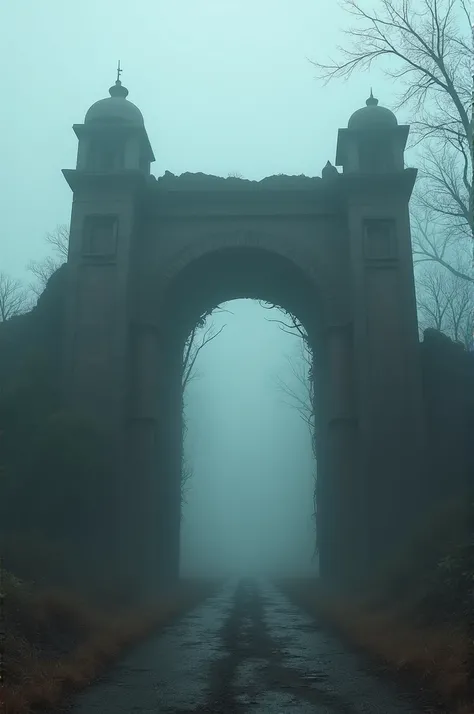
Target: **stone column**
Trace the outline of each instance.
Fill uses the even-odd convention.
[[[69,181],[74,193],[64,301],[64,317],[62,369],[64,406],[95,424],[103,439],[104,459],[101,484],[96,484],[100,509],[96,509],[97,520],[101,526],[101,537],[97,538],[94,553],[85,544],[83,561],[87,564],[93,560],[103,563],[103,572],[111,574],[121,568],[119,499],[120,495],[120,464],[124,461],[122,432],[124,419],[130,296],[130,255],[136,223],[136,187],[125,179],[119,185],[105,177],[97,182],[86,173],[69,171]],[[97,525],[90,523],[91,532]]]
[[[371,538],[374,558],[377,562],[396,546],[397,538],[409,530],[417,488],[417,483],[421,476],[422,463],[420,457],[421,437],[420,426],[421,414],[420,385],[414,381],[414,368],[420,356],[410,350],[411,332],[417,324],[411,315],[405,314],[404,275],[398,264],[366,266],[366,315],[368,330],[367,344],[369,357],[368,379],[369,383],[368,404],[370,408],[371,424],[369,463],[370,485],[369,491],[372,533]]]
[[[413,179],[401,173],[398,186],[393,183],[391,193],[383,191],[383,178],[378,178],[378,184],[354,182],[349,203],[349,219],[354,320],[354,360],[356,367],[356,392],[359,423],[363,480],[365,484],[367,503],[366,535],[370,553],[371,568],[376,569],[388,558],[402,536],[408,533],[417,508],[416,493],[423,466],[424,435],[419,348],[407,197]]]
[[[326,404],[327,416],[325,444],[326,469],[324,471],[326,508],[327,567],[331,581],[348,581],[357,576],[364,566],[365,556],[365,547],[362,524],[364,519],[364,489],[361,480],[358,444],[359,440],[358,423],[356,416],[354,398],[352,342],[352,324],[334,324],[328,328],[326,337],[327,351],[327,373]]]
[[[126,559],[132,566],[142,584],[142,590],[152,595],[162,587],[178,577],[179,555],[179,474],[173,466],[177,461],[176,450],[180,447],[173,432],[172,389],[169,361],[158,328],[151,324],[134,324],[132,332],[131,343],[129,413],[126,422],[125,444],[128,455],[122,474],[122,503],[127,525],[124,530]]]

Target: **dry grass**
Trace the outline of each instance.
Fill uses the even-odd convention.
[[[196,582],[179,587],[151,609],[138,611],[129,610],[108,614],[95,608],[72,593],[56,591],[34,592],[11,577],[7,585],[7,635],[5,646],[4,686],[0,690],[0,702],[2,714],[26,714],[37,709],[50,709],[58,706],[65,697],[74,691],[86,687],[129,647],[160,626],[166,624],[211,593],[214,586],[212,582]]]
[[[393,560],[388,562],[383,573],[359,594],[326,592],[317,580],[285,582],[280,585],[292,599],[310,612],[321,616],[349,642],[385,663],[387,669],[403,673],[443,700],[452,714],[474,714],[474,696],[471,671],[474,660],[474,503],[465,499],[448,503],[428,517],[411,540],[407,541]]]
[[[407,618],[405,608],[388,607],[373,612],[365,601],[353,602],[342,599],[330,599],[320,592],[316,582],[294,585],[288,584],[282,585],[287,594],[309,611],[322,616],[353,644],[363,648],[396,671],[414,673],[446,701],[460,701],[467,697],[470,676],[468,662],[472,653],[472,644],[463,627],[450,624],[422,626]]]
[[[460,622],[434,624],[421,624],[416,609],[411,611],[406,602],[401,605],[382,605],[376,610],[368,599],[351,600],[347,597],[328,596],[316,580],[293,583],[287,582],[279,584],[290,598],[310,613],[324,618],[348,643],[361,649],[385,665],[387,670],[411,676],[411,683],[421,682],[422,686],[444,701],[452,714],[474,714],[474,702],[470,688],[471,677],[469,664],[474,654],[474,645],[467,632],[467,627]]]

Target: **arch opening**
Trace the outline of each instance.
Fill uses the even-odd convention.
[[[259,300],[278,306],[298,319],[305,328],[311,342],[316,347],[322,328],[323,319],[321,299],[315,284],[303,270],[288,258],[263,248],[247,247],[226,247],[197,258],[181,269],[173,279],[165,295],[163,302],[166,307],[166,334],[171,340],[173,335],[183,342],[201,317],[220,304],[233,300],[245,298]]]
[[[287,315],[275,307],[263,305],[252,300],[236,300],[221,305],[192,336],[194,344],[186,343],[184,364],[186,379],[183,392],[182,508],[180,562],[180,576],[219,575],[312,575],[316,573],[314,501],[316,466],[313,444],[313,412],[310,373],[312,360],[300,334],[286,332],[281,323],[292,325]]]
[[[312,540],[312,550],[307,565],[317,571],[315,515],[315,454],[317,450],[317,416],[323,407],[324,366],[322,343],[323,321],[322,308],[316,285],[304,271],[287,258],[261,248],[225,248],[196,259],[180,270],[171,282],[165,296],[166,316],[163,342],[169,347],[167,375],[174,374],[175,380],[168,380],[167,389],[173,406],[167,412],[174,415],[174,439],[171,435],[167,443],[179,445],[179,453],[170,459],[176,477],[182,485],[185,446],[184,413],[185,406],[182,385],[182,369],[186,340],[197,324],[203,324],[217,306],[243,304],[257,306],[263,302],[277,314],[273,318],[267,310],[262,322],[267,315],[273,319],[286,319],[291,315],[305,334],[307,348],[312,357],[310,366],[314,381],[313,389],[308,385],[307,394],[298,395],[304,401],[311,393],[312,432],[301,422],[301,427],[306,433],[311,462],[311,477],[307,494]],[[301,416],[290,409],[273,384],[274,395],[289,416],[289,421],[301,421]],[[286,356],[283,343],[278,353],[281,360]],[[289,341],[294,340],[293,348],[298,344],[293,336]],[[180,518],[180,535],[183,526]],[[180,515],[184,504],[180,503]],[[175,436],[179,430],[179,440]]]

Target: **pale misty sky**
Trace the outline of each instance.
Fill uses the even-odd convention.
[[[28,281],[27,262],[45,256],[44,234],[69,220],[72,196],[60,170],[75,167],[77,141],[71,125],[82,122],[89,105],[108,95],[119,57],[130,100],[141,109],[156,159],[151,173],[198,171],[225,176],[234,171],[254,180],[276,173],[318,175],[328,159],[334,161],[338,127],[346,126],[352,112],[363,106],[372,86],[382,105],[392,106],[395,93],[393,85],[380,71],[355,75],[347,84],[337,81],[325,86],[317,80],[309,58],[324,60],[336,54],[350,19],[333,1],[309,0],[139,0],[133,3],[104,0],[82,0],[79,4],[64,0],[19,0],[3,4],[0,14],[2,85],[3,100],[0,163],[2,237],[0,247],[0,269]],[[287,563],[309,565],[313,544],[311,517],[312,465],[308,433],[297,412],[284,405],[272,382],[275,373],[290,378],[284,357],[295,349],[295,341],[265,319],[269,314],[250,300],[230,304],[234,314],[215,318],[228,324],[223,334],[204,351],[198,367],[203,376],[188,393],[190,432],[188,448],[192,450],[195,474],[184,515],[183,562],[210,566],[233,558],[236,564],[274,563],[276,553]]]

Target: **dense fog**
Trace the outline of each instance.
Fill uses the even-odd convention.
[[[316,569],[314,554],[315,539],[313,513],[314,463],[312,455],[310,431],[300,412],[296,397],[308,403],[307,387],[297,378],[307,370],[302,356],[300,336],[283,331],[278,320],[287,321],[288,317],[276,308],[269,310],[253,300],[236,300],[221,306],[225,311],[213,313],[202,332],[212,323],[217,336],[202,348],[195,363],[195,375],[185,391],[185,415],[187,423],[185,454],[191,476],[186,484],[182,526],[181,565],[183,574],[202,572],[225,572],[229,573],[272,572],[301,573]]]

